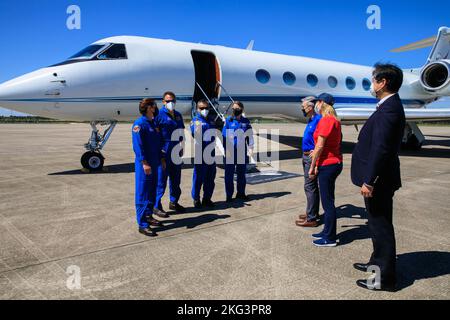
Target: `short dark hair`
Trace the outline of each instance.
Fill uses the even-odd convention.
[[[403,71],[396,65],[389,63],[377,63],[374,65],[373,76],[378,83],[384,79],[386,80],[386,86],[388,91],[392,93],[397,93],[400,89],[403,83]]]
[[[174,92],[170,91],[168,91],[164,93],[163,96],[163,101],[166,95],[169,95],[175,99],[173,100],[176,100],[176,96]]]
[[[230,108],[231,108],[235,105],[237,105],[242,109],[244,109],[244,104],[240,101],[235,101],[230,104]]]
[[[157,104],[155,100],[150,98],[146,98],[141,101],[139,105],[139,111],[142,115],[146,115],[149,107],[157,107]]]
[[[208,107],[209,104],[207,100],[206,99],[202,99],[198,101],[197,104],[197,108],[199,104],[206,104]]]

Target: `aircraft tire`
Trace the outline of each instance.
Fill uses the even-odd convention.
[[[89,151],[84,154],[81,158],[81,165],[86,169],[90,171],[101,171],[103,168],[105,159],[101,153],[97,152]]]

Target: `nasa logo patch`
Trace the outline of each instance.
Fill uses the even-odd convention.
[[[141,128],[139,128],[141,127],[137,125],[133,127],[133,132],[135,133],[139,133]]]

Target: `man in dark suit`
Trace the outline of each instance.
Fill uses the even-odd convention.
[[[355,263],[354,267],[360,271],[369,272],[375,272],[374,276],[366,280],[358,280],[357,285],[367,289],[376,290],[395,291],[396,283],[396,249],[394,229],[392,221],[393,215],[393,195],[401,187],[400,164],[398,155],[405,126],[405,113],[398,93],[403,81],[403,71],[395,65],[378,63],[374,67],[371,91],[372,95],[380,100],[374,113],[367,121],[361,131],[352,158],[351,175],[353,183],[361,188],[361,193],[364,197],[366,209],[368,216],[368,224],[373,244],[373,251],[369,263]]]

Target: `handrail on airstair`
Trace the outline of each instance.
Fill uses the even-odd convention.
[[[222,83],[218,81],[217,84],[217,86],[221,87],[221,88],[225,93],[233,104],[235,101],[227,91],[225,87],[221,84]],[[224,113],[227,114],[231,106],[230,104],[225,111]]]
[[[215,105],[210,99],[201,86],[197,81],[196,84],[201,91],[204,96],[207,100],[216,113],[217,115],[216,120],[218,116],[219,117],[220,117],[223,122],[226,120],[224,114],[223,114],[217,109]]]

